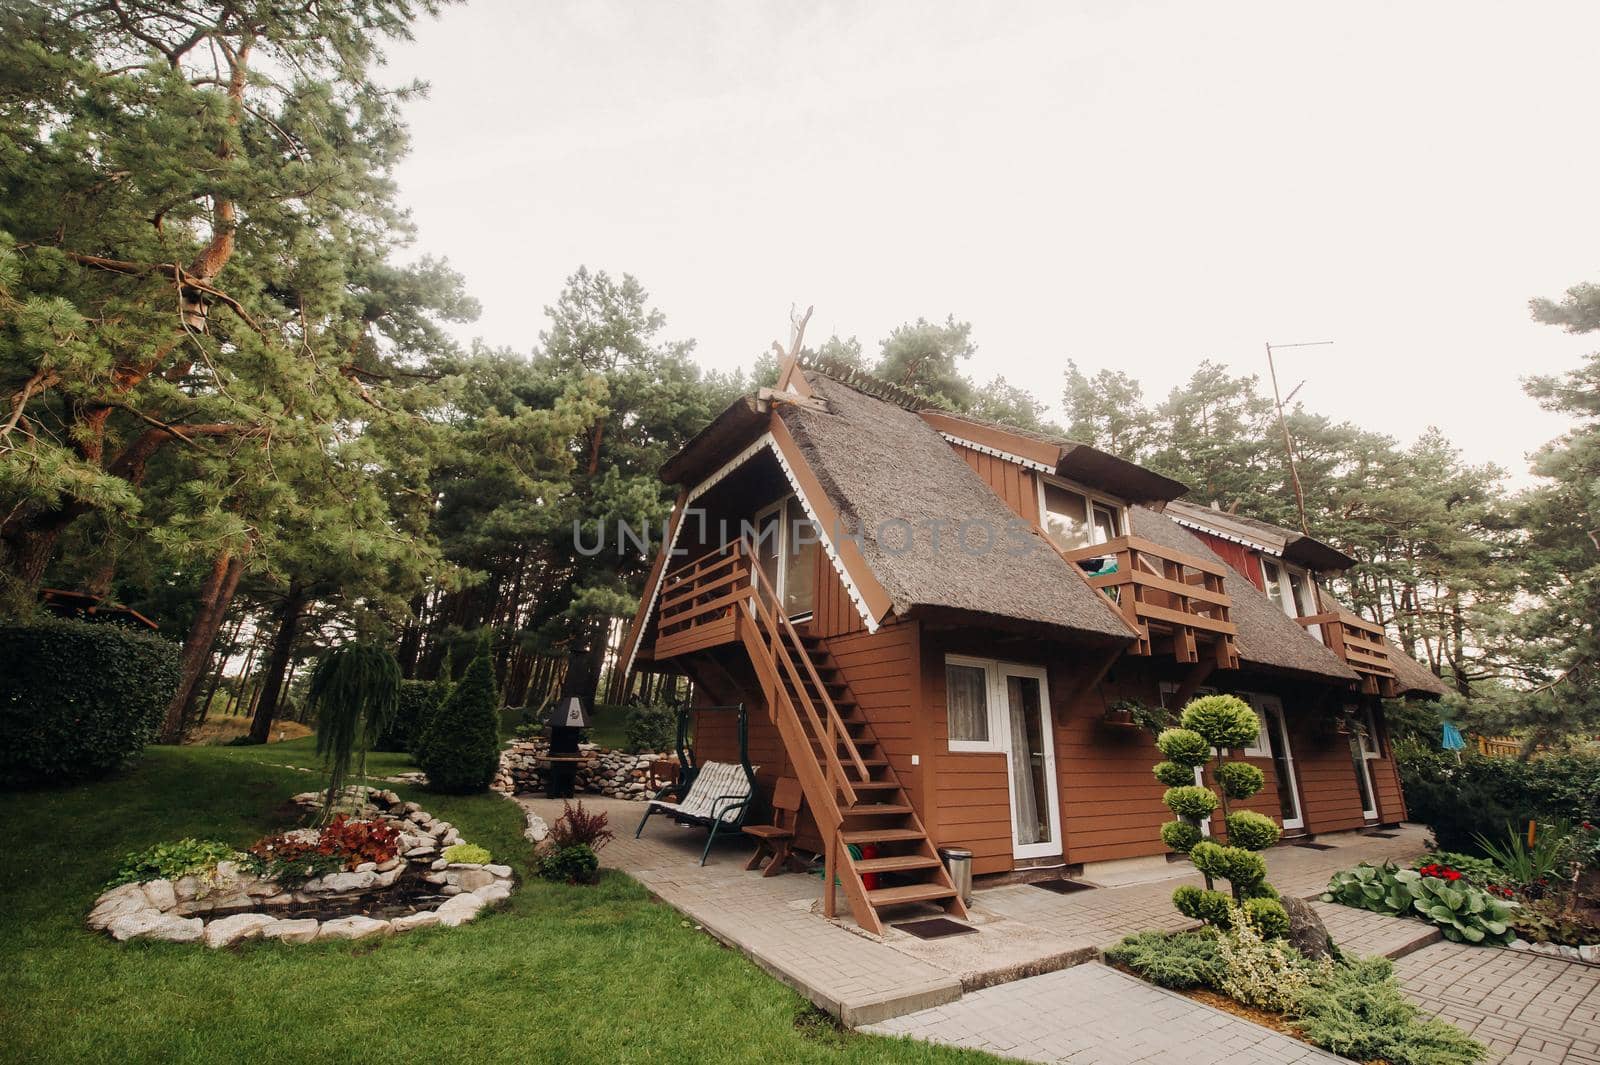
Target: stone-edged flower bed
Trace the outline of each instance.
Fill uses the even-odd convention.
[[[475,918],[484,908],[507,899],[513,887],[513,870],[502,864],[453,860],[448,852],[465,850],[458,830],[391,791],[356,787],[346,789],[347,816],[326,829],[303,829],[262,840],[249,852],[213,862],[178,878],[143,878],[111,888],[97,899],[86,923],[120,941],[138,939],[196,942],[218,949],[255,937],[300,943],[324,940],[351,940],[433,926],[455,927]],[[337,830],[341,836],[378,840],[374,846],[392,855],[383,861],[361,861],[338,869],[343,849],[330,856],[318,844],[322,833]],[[294,796],[293,802],[312,810],[321,805],[322,793],[309,792]],[[280,869],[276,877],[261,870]]]

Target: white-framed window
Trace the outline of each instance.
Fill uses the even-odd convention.
[[[1100,544],[1123,535],[1126,525],[1124,504],[1117,500],[1091,492],[1077,485],[1055,478],[1040,476],[1038,480],[1039,507],[1042,527],[1047,536],[1064,551]]]
[[[1284,614],[1291,618],[1309,617],[1319,612],[1313,578],[1307,571],[1263,556],[1260,560],[1265,593]]]
[[[819,538],[815,523],[810,521],[798,497],[791,494],[757,512],[754,523],[756,559],[780,598],[791,621],[803,620],[812,617]]]
[[[1000,752],[1002,748],[995,710],[998,683],[995,661],[956,655],[946,655],[945,663],[948,748],[953,752]]]

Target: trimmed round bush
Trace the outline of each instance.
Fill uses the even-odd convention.
[[[1280,899],[1280,894],[1276,888],[1266,881],[1262,880],[1241,890],[1242,895],[1247,898]]]
[[[179,646],[156,635],[116,624],[51,619],[29,624],[0,624],[0,786],[19,787],[92,778],[121,767],[157,734],[180,677]]]
[[[1191,885],[1183,885],[1174,890],[1173,905],[1183,915],[1223,929],[1230,927],[1232,900],[1229,895],[1219,891],[1206,889]]]
[[[1206,840],[1194,846],[1189,853],[1190,858],[1201,872],[1211,877],[1225,879],[1242,890],[1264,880],[1266,872],[1264,859],[1258,854],[1235,846],[1222,846]]]
[[[1281,835],[1278,825],[1265,815],[1249,810],[1231,812],[1225,819],[1230,844],[1252,851],[1261,851],[1277,843]]]
[[[483,654],[472,662],[462,680],[453,687],[447,699],[432,716],[419,760],[433,789],[450,793],[486,792],[499,766],[498,707],[499,702],[489,657]]]
[[[1184,708],[1180,720],[1182,728],[1194,731],[1204,738],[1209,746],[1220,749],[1244,748],[1252,745],[1257,738],[1260,728],[1259,721],[1251,707],[1238,697],[1229,695],[1210,695],[1195,699]]]
[[[1163,761],[1155,764],[1153,771],[1154,775],[1159,782],[1169,787],[1177,787],[1192,784],[1194,780],[1194,774],[1193,767],[1184,765],[1171,761]]]
[[[1209,746],[1204,737],[1197,732],[1186,728],[1165,729],[1157,738],[1157,746],[1169,761],[1192,767],[1203,764],[1209,756]]]
[[[1251,897],[1242,902],[1242,910],[1255,926],[1264,939],[1279,939],[1287,935],[1290,923],[1286,910],[1278,900],[1262,897]]]
[[[1216,808],[1219,802],[1215,792],[1205,787],[1190,784],[1168,788],[1163,796],[1163,802],[1175,813],[1183,817],[1198,821],[1210,815]]]
[[[1231,761],[1219,766],[1215,772],[1217,781],[1226,796],[1232,799],[1246,799],[1261,791],[1265,782],[1264,774],[1259,768],[1247,762]]]
[[[1186,854],[1203,839],[1200,829],[1197,825],[1179,820],[1163,823],[1161,830],[1161,838],[1168,848],[1179,853]]]

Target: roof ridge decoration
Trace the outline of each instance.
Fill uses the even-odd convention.
[[[798,365],[851,388],[914,413],[928,409],[948,411],[948,406],[905,387],[883,379],[867,371],[838,359],[806,351],[798,355]]]

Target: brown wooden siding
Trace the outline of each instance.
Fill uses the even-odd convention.
[[[1290,709],[1286,700],[1289,730],[1299,776],[1307,830],[1313,833],[1325,833],[1360,828],[1365,824],[1347,736],[1336,734],[1329,724],[1318,719],[1321,711]]]
[[[1381,757],[1369,760],[1369,767],[1373,778],[1378,806],[1379,822],[1386,824],[1396,824],[1406,819],[1407,813],[1397,767],[1389,741],[1386,724],[1380,708],[1374,710],[1374,718],[1378,722]]]
[[[816,579],[813,608],[814,614],[810,627],[817,636],[832,637],[866,631],[860,613],[850,598],[834,565],[820,546],[816,546],[817,557],[815,569]]]
[[[1034,472],[1013,462],[953,443],[954,449],[1015,513],[1030,523],[1037,524],[1039,519],[1037,487]]]

